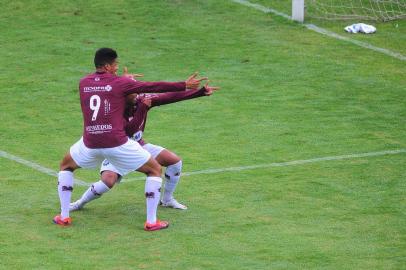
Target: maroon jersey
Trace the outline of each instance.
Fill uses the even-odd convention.
[[[124,117],[126,122],[125,130],[127,135],[135,140],[139,142],[140,146],[146,144],[142,137],[144,132],[147,119],[148,110],[153,107],[168,104],[173,103],[184,100],[200,97],[205,95],[205,88],[201,88],[200,90],[192,90],[180,92],[173,92],[158,94],[143,94],[137,96],[137,100],[135,105],[127,106]],[[151,99],[151,108],[142,102],[146,98]]]
[[[109,148],[118,146],[124,144],[128,139],[125,132],[123,117],[125,106],[125,99],[127,95],[134,93],[166,92],[171,91],[180,91],[185,90],[185,82],[170,83],[168,82],[144,82],[138,81],[108,73],[100,73],[96,72],[81,79],[79,86],[81,105],[83,116],[84,125],[83,136],[84,144],[90,148]]]

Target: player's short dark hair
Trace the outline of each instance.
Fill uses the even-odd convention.
[[[110,48],[101,48],[97,50],[95,54],[94,61],[95,67],[98,68],[102,67],[107,64],[112,64],[118,56],[115,50],[114,50]]]

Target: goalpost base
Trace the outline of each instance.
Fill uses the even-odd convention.
[[[292,0],[292,20],[303,23],[302,22],[304,21],[304,0]]]

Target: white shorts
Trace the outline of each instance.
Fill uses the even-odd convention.
[[[143,145],[142,148],[144,148],[154,159],[166,148],[164,148],[160,146],[148,143],[148,144]],[[116,173],[120,175],[121,176],[125,176],[122,174],[121,174],[119,170],[108,160],[104,160],[100,169],[100,173],[101,172],[108,170]],[[119,180],[120,182],[121,178],[120,176],[118,182]]]
[[[111,148],[104,148],[92,149],[85,146],[83,142],[83,138],[82,138],[70,148],[70,154],[77,165],[83,168],[97,168],[102,162],[105,159],[109,160],[119,174],[123,176],[137,169],[146,163],[151,158],[151,154],[145,150],[136,142],[132,140],[129,140],[122,145]]]
[[[154,159],[164,150],[166,149],[160,146],[149,143],[146,144],[142,146],[142,147],[149,152]]]

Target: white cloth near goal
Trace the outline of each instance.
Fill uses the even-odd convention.
[[[358,23],[356,24],[355,24],[348,26],[344,28],[345,30],[346,31],[350,33],[363,33],[367,34],[374,33],[376,32],[376,28],[374,26],[365,24],[363,23]]]

